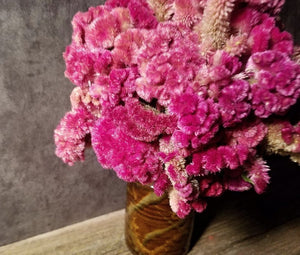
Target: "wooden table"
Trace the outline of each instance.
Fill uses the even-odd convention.
[[[272,163],[272,182],[267,192],[262,195],[258,195],[253,192],[235,193],[227,193],[223,197],[210,199],[208,208],[203,214],[197,215],[191,250],[188,255],[216,255],[220,254],[231,255],[300,255],[300,174],[299,167],[286,161],[283,163],[275,159]],[[131,254],[126,247],[124,237],[124,209],[92,219],[12,244],[0,247],[0,255],[40,254],[45,255],[90,255],[94,254],[117,255],[127,255]]]

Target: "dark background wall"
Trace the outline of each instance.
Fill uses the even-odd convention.
[[[71,40],[71,20],[76,11],[86,11],[89,6],[102,4],[104,0],[0,0],[0,109],[0,245],[19,240],[119,209],[124,207],[125,193],[125,183],[119,180],[112,171],[102,169],[96,160],[92,151],[88,151],[85,163],[77,163],[73,168],[66,165],[54,155],[53,131],[65,112],[70,109],[69,96],[73,86],[63,75],[65,67],[62,57],[62,53]],[[288,30],[294,35],[296,40],[300,45],[300,32],[298,25],[300,14],[300,0],[288,0],[284,9],[283,18]]]

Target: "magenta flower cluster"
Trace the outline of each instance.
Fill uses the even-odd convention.
[[[191,0],[109,0],[102,6],[92,7],[85,13],[77,12],[72,21],[73,29],[72,42],[64,53],[66,68],[65,74],[76,86],[71,95],[72,110],[65,115],[55,131],[56,155],[69,164],[84,160],[84,149],[91,144],[102,167],[113,169],[120,178],[128,182],[139,182],[146,185],[152,185],[158,196],[168,191],[172,210],[180,217],[185,217],[192,209],[201,212],[206,208],[206,198],[221,195],[225,190],[244,191],[253,187],[257,193],[263,193],[269,182],[268,167],[257,149],[268,136],[270,120],[283,115],[296,103],[300,95],[300,66],[293,59],[293,40],[289,33],[278,28],[275,18],[283,4],[283,0],[244,0],[236,1],[214,0],[195,1]],[[289,146],[300,127],[285,124],[281,130],[282,140]]]

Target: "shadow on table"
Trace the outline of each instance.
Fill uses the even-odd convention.
[[[295,218],[300,217],[300,168],[297,164],[292,162],[286,157],[271,156],[266,159],[271,169],[270,173],[271,181],[265,193],[261,195],[256,194],[253,190],[245,192],[228,192],[221,197],[211,199],[208,203],[208,208],[201,214],[196,214],[194,229],[191,244],[191,248],[193,247],[207,228],[219,214],[224,214],[224,219],[227,215],[232,218],[232,214],[242,216],[243,220],[249,221],[253,227],[252,229],[243,229],[249,236],[264,233]]]

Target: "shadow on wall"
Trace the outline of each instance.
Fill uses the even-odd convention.
[[[46,0],[42,1],[26,0],[0,0],[0,27],[1,31],[0,44],[1,65],[0,72],[0,99],[1,103],[0,118],[1,131],[0,136],[1,145],[0,150],[0,245],[6,244],[119,209],[124,207],[125,195],[125,183],[119,180],[112,171],[103,170],[97,162],[92,151],[88,151],[85,163],[79,163],[70,168],[54,155],[53,130],[70,106],[68,97],[73,87],[63,74],[65,67],[62,57],[62,53],[71,40],[71,20],[76,11],[86,11],[89,6],[98,5],[104,2],[100,0]],[[287,26],[287,30],[294,34],[296,40],[300,45],[300,31],[296,25],[300,15],[300,2],[296,0],[288,0],[283,11],[283,21]]]

